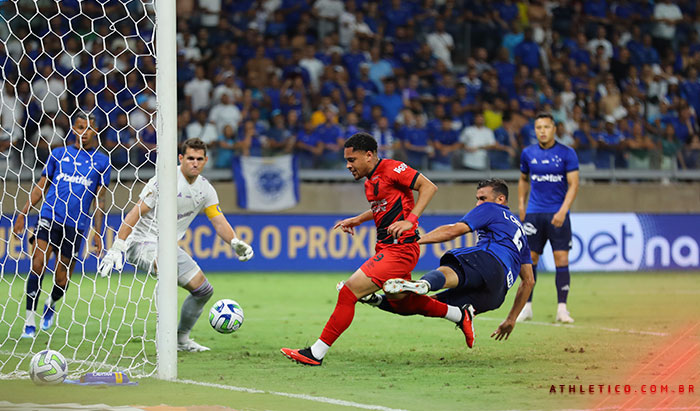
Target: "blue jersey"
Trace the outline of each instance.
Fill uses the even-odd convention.
[[[556,141],[553,146],[547,149],[542,149],[537,143],[524,149],[521,156],[520,169],[523,174],[529,175],[531,186],[530,196],[527,208],[527,213],[554,213],[559,210],[568,190],[568,182],[566,176],[568,172],[575,171],[579,169],[578,159],[574,150]]]
[[[40,212],[41,218],[50,219],[62,224],[76,228],[80,231],[84,231],[87,227],[90,219],[90,207],[96,196],[98,186],[108,186],[110,179],[111,170],[108,156],[95,149],[88,151],[71,146],[53,149],[41,174],[47,178],[50,185]]]
[[[530,250],[525,233],[519,220],[506,206],[495,203],[485,202],[471,210],[459,221],[467,224],[478,236],[477,244],[473,247],[451,250],[451,253],[457,255],[474,251],[474,249],[484,250],[495,257],[503,264],[508,288],[512,286],[515,280],[519,275],[521,264],[532,264]]]

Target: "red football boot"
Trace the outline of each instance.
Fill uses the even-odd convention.
[[[303,365],[316,366],[321,366],[323,359],[316,359],[311,352],[309,347],[303,349],[299,349],[281,348],[281,353],[291,360]]]

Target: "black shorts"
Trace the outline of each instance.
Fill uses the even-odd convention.
[[[447,304],[460,307],[470,303],[478,314],[499,308],[502,304],[508,290],[503,266],[497,258],[483,250],[476,250],[470,253],[456,255],[449,251],[441,258],[440,265],[452,268],[457,274],[459,278],[459,283],[457,287],[439,293],[434,296],[437,300]]]
[[[72,258],[77,258],[83,241],[83,235],[75,228],[67,225],[61,224],[51,220],[40,218],[37,223],[37,227],[35,233],[35,237],[40,240],[46,241],[50,246],[57,249],[63,257]]]
[[[555,213],[532,213],[526,215],[523,226],[531,251],[541,255],[548,239],[554,251],[566,250],[570,250],[572,246],[572,235],[570,219],[568,213],[561,227],[555,227],[550,223]]]

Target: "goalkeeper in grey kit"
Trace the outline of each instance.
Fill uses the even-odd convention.
[[[200,174],[208,159],[206,155],[206,144],[197,138],[186,140],[182,145],[177,174],[177,230],[178,240],[184,236],[189,226],[199,212],[204,211],[219,237],[231,245],[240,261],[248,261],[254,254],[252,247],[237,237],[235,232],[220,210],[218,196],[213,186]],[[98,270],[101,276],[108,276],[113,269],[122,270],[125,256],[127,261],[150,273],[157,273],[157,246],[158,236],[156,215],[158,176],[151,178],[142,191],[137,203],[127,215],[122,223],[112,246],[100,263]],[[178,351],[206,351],[210,349],[197,343],[189,337],[190,332],[203,310],[204,306],[213,294],[213,288],[196,262],[183,249],[178,247],[177,255],[178,265],[178,284],[191,293],[183,302],[178,329]]]

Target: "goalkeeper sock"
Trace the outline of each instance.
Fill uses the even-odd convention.
[[[336,306],[330,318],[326,324],[319,339],[330,347],[335,341],[351,324],[355,313],[355,306],[358,300],[352,291],[347,286],[343,286],[339,292]]]
[[[566,303],[570,287],[570,274],[568,265],[561,267],[556,267],[555,283],[557,290],[558,303]]]
[[[178,343],[185,343],[188,341],[190,332],[199,317],[201,316],[204,306],[213,294],[213,288],[206,278],[204,283],[196,289],[190,292],[190,295],[186,297],[182,305],[180,320],[178,328]]]
[[[420,278],[426,281],[430,284],[430,290],[433,291],[439,290],[443,288],[445,284],[446,280],[445,275],[441,271],[437,270],[432,270]]]
[[[534,280],[536,284],[537,278],[537,269],[536,265],[533,265],[532,267],[534,279]],[[529,303],[533,302],[532,301],[533,296],[534,292],[534,286],[533,284],[533,288],[527,301]]]

